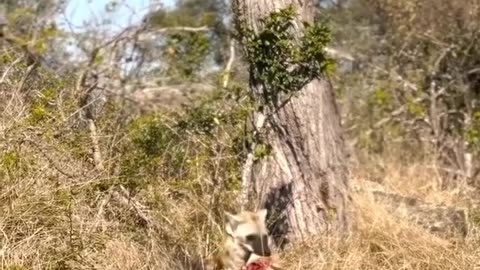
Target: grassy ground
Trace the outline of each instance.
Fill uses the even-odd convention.
[[[283,255],[288,263],[287,269],[433,269],[480,269],[480,236],[475,226],[471,226],[469,234],[465,240],[460,242],[437,237],[418,226],[399,219],[381,205],[373,201],[371,197],[363,193],[354,195],[354,206],[357,216],[357,225],[354,235],[345,242],[340,244],[333,239],[325,238],[313,239],[309,243],[293,247]],[[426,164],[418,164],[401,166],[396,162],[385,162],[385,170],[382,188],[405,195],[423,199],[429,202],[458,207],[463,206],[466,210],[470,207],[468,199],[456,192],[441,191],[438,186],[440,180],[434,176],[435,169],[425,169]],[[374,180],[368,178],[369,171],[357,170],[353,178],[353,185],[363,185],[365,180]]]
[[[93,170],[81,169],[85,164],[67,155],[46,151],[43,156],[21,151],[35,151],[24,143],[9,144],[22,153],[19,157],[12,154],[3,156],[3,167],[9,162],[10,169],[15,166],[15,170],[3,170],[0,192],[0,269],[176,269],[183,258],[192,258],[212,252],[221,240],[222,223],[218,218],[218,209],[212,209],[212,196],[198,195],[194,189],[183,189],[181,195],[172,194],[168,184],[159,181],[144,187],[130,200],[124,190],[111,187],[105,190],[98,190],[95,186],[111,179]],[[473,269],[480,267],[480,237],[473,229],[464,242],[455,244],[450,241],[436,237],[419,227],[398,219],[365,194],[354,194],[353,204],[356,215],[356,225],[353,236],[341,243],[328,237],[316,238],[297,246],[291,246],[281,255],[286,269]],[[419,165],[400,166],[386,161],[383,186],[388,189],[403,194],[422,198],[430,202],[461,206],[468,200],[454,192],[441,191],[438,187],[438,179],[432,175],[433,171]],[[355,169],[352,179],[353,185],[360,185],[378,172]],[[21,167],[25,164],[35,164],[35,169]],[[55,165],[50,163],[54,160],[59,163]]]
[[[183,262],[211,254],[222,241],[223,210],[231,210],[238,186],[239,170],[243,158],[240,143],[245,112],[232,106],[225,106],[223,96],[180,115],[170,113],[139,115],[126,105],[108,104],[96,122],[102,156],[105,169],[96,169],[91,157],[93,146],[90,134],[79,120],[78,100],[80,95],[68,87],[74,83],[45,76],[33,85],[29,95],[12,91],[16,85],[2,84],[0,127],[0,269],[179,269]],[[436,237],[419,227],[397,218],[366,194],[352,194],[356,225],[351,237],[342,243],[327,237],[311,239],[282,253],[285,269],[467,269],[480,268],[480,236],[473,225],[465,242],[457,243]],[[366,181],[381,182],[382,188],[389,191],[422,199],[430,203],[472,208],[475,197],[465,188],[441,190],[441,179],[435,166],[424,162],[410,162],[404,157],[396,160],[394,155],[384,155],[390,158],[368,156],[352,166],[352,186],[362,186]],[[478,223],[479,215],[471,212],[471,220]]]

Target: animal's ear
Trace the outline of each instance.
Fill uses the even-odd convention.
[[[262,208],[264,209],[261,209],[257,211],[257,215],[259,216],[260,220],[265,221],[266,221],[266,217],[268,212],[266,208]]]
[[[227,234],[231,236],[233,236],[233,232],[241,221],[241,220],[238,216],[233,214],[229,212],[225,212],[226,220],[225,229]]]

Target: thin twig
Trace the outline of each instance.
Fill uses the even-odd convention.
[[[97,129],[95,123],[93,119],[88,119],[88,127],[90,134],[90,138],[92,142],[93,159],[96,167],[97,169],[102,170],[104,169],[103,161],[99,145],[99,142],[97,133]]]
[[[96,227],[97,227],[100,220],[103,216],[104,209],[107,204],[110,200],[113,194],[113,190],[114,189],[110,188],[107,193],[102,200],[100,204],[99,209],[96,215],[94,224],[93,225],[89,230],[88,233],[95,231]]]
[[[16,91],[18,93],[22,92],[24,86],[26,82],[30,76],[34,71],[38,65],[38,62],[35,62],[28,66],[28,67],[17,88]]]
[[[20,57],[18,58],[9,65],[5,70],[1,78],[0,79],[0,84],[3,84],[10,70],[17,64],[21,61],[22,61],[23,57]]]
[[[115,199],[121,204],[134,210],[138,218],[140,218],[143,222],[146,227],[151,228],[153,225],[153,219],[146,214],[142,209],[147,209],[147,207],[143,205],[132,197],[130,195],[128,191],[122,186],[120,186],[120,190],[118,191],[114,191],[112,194]]]
[[[77,176],[66,171],[62,169],[61,168],[58,164],[58,162],[56,161],[48,155],[44,149],[36,142],[33,140],[29,138],[28,138],[26,134],[22,134],[24,135],[23,142],[25,142],[29,143],[42,153],[43,155],[54,169],[55,169],[60,173],[67,177],[68,178],[73,179],[77,177]]]

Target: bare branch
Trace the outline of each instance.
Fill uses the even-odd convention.
[[[103,170],[104,168],[103,161],[99,145],[99,143],[96,126],[94,120],[92,119],[88,119],[88,126],[90,134],[90,138],[92,142],[93,159],[96,167],[98,168],[96,169]]]
[[[170,27],[157,29],[153,29],[148,31],[145,31],[138,36],[138,40],[141,41],[152,40],[157,39],[159,34],[163,34],[169,32],[206,32],[210,30],[211,29],[206,26],[203,26],[199,27]]]
[[[45,157],[52,167],[60,173],[68,178],[73,179],[79,176],[69,172],[68,172],[62,169],[58,162],[48,155],[46,150],[41,147],[38,143],[31,139],[24,133],[23,132],[24,139],[23,137],[23,142],[29,143],[33,146]]]
[[[93,114],[88,112],[88,106],[86,109],[87,111],[86,116],[88,123],[88,128],[90,133],[90,137],[92,144],[93,160],[96,168],[100,170],[104,169],[103,161],[99,145],[99,143],[95,121]],[[86,66],[81,73],[76,83],[76,89],[79,93],[85,91],[81,105],[84,108],[87,102],[89,96],[95,87],[95,85],[90,86],[87,90],[85,84],[87,76],[94,63],[99,51],[98,47],[92,51],[88,62]]]
[[[177,31],[184,32],[205,32],[210,30],[210,28],[206,26],[196,27],[186,27],[180,26],[178,27],[170,27],[157,29],[151,32],[154,33],[175,32]]]
[[[231,39],[230,44],[230,56],[224,71],[224,75],[223,88],[227,88],[229,81],[230,77],[230,73],[232,68],[233,63],[235,59],[235,40],[233,39]]]

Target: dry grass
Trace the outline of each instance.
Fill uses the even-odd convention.
[[[134,179],[140,183],[135,194],[130,194],[120,187],[126,183],[118,175],[119,165],[124,157],[117,146],[127,140],[125,130],[112,123],[118,120],[102,119],[98,127],[107,171],[96,170],[89,159],[91,146],[88,134],[80,134],[69,122],[78,108],[65,108],[59,105],[51,109],[48,101],[36,113],[43,118],[41,124],[32,123],[32,107],[27,102],[5,107],[0,120],[0,269],[180,269],[195,258],[211,254],[222,241],[222,211],[230,207],[228,188],[219,192],[213,183],[227,179],[230,172],[224,167],[235,166],[234,162],[227,163],[227,147],[204,143],[200,137],[191,138],[191,142],[179,142],[188,148],[196,150],[205,147],[206,151],[192,151],[189,157],[190,166],[184,179],[167,179],[150,171],[149,181],[144,181],[145,175],[135,174]],[[355,210],[357,225],[351,237],[342,243],[325,236],[291,247],[281,254],[286,269],[406,269],[480,269],[479,236],[473,231],[464,242],[456,245],[447,240],[438,238],[419,227],[397,219],[366,195],[355,194],[353,204]],[[462,190],[448,191],[440,189],[440,179],[434,166],[416,162],[408,164],[385,158],[372,159],[353,171],[352,183],[360,186],[369,181],[381,182],[381,188],[398,193],[424,199],[433,203],[468,207],[473,198]],[[25,100],[24,97],[11,98],[7,100]],[[377,164],[381,164],[382,170],[375,169]],[[62,115],[71,116],[62,121]],[[1,90],[7,93],[7,88]]]
[[[70,184],[52,183],[48,176],[56,169],[49,168],[30,177],[14,179],[1,189],[0,244],[0,269],[180,269],[180,257],[187,258],[211,252],[220,239],[221,225],[213,219],[207,202],[190,194],[181,200],[163,200],[161,208],[153,208],[149,211],[141,210],[151,218],[151,224],[143,224],[136,210],[108,197],[106,193],[99,193],[92,197],[87,197],[87,192],[82,191],[85,196],[72,195],[65,192]],[[395,218],[367,196],[356,194],[353,202],[357,217],[357,225],[351,237],[342,243],[327,237],[312,240],[297,246],[292,246],[282,254],[286,269],[440,269],[475,269],[480,267],[479,236],[472,233],[463,243],[454,245],[449,241],[435,237],[423,229]],[[433,177],[428,178],[425,170],[416,164],[404,168],[394,164],[388,164],[384,188],[400,191],[404,194],[422,196],[432,201],[450,204],[456,200],[454,195],[432,188],[426,191],[420,187],[434,184],[438,180]],[[160,184],[146,189],[135,197],[138,201],[146,204],[154,197],[165,196],[166,189]],[[99,180],[95,174],[91,174],[89,180],[75,179],[80,187]],[[355,186],[365,180],[365,172],[356,171],[353,179]],[[213,242],[206,246],[205,241]]]
[[[480,269],[480,235],[473,227],[467,238],[463,242],[452,241],[434,236],[418,226],[399,219],[381,205],[373,200],[373,196],[363,193],[356,193],[353,197],[353,204],[356,214],[356,227],[353,234],[345,241],[341,243],[328,237],[322,237],[301,245],[292,247],[283,256],[287,262],[286,269],[340,269],[344,270],[357,269],[367,270],[372,269]],[[442,191],[438,186],[440,181],[434,169],[425,164],[398,165],[401,163],[390,160],[383,164],[385,168],[379,176],[378,172],[367,171],[363,168],[357,168],[353,176],[353,185],[365,187],[373,179],[383,183],[371,185],[366,188],[377,189],[423,199],[428,202],[459,207],[459,203],[468,200],[457,192]]]
[[[478,236],[471,236],[462,245],[452,245],[448,241],[437,238],[422,229],[396,219],[376,204],[367,199],[356,197],[356,206],[359,216],[357,232],[343,244],[329,238],[321,238],[311,242],[291,249],[284,255],[289,263],[285,269],[360,269],[364,270],[375,269],[478,269],[480,260],[478,246],[480,244]]]

